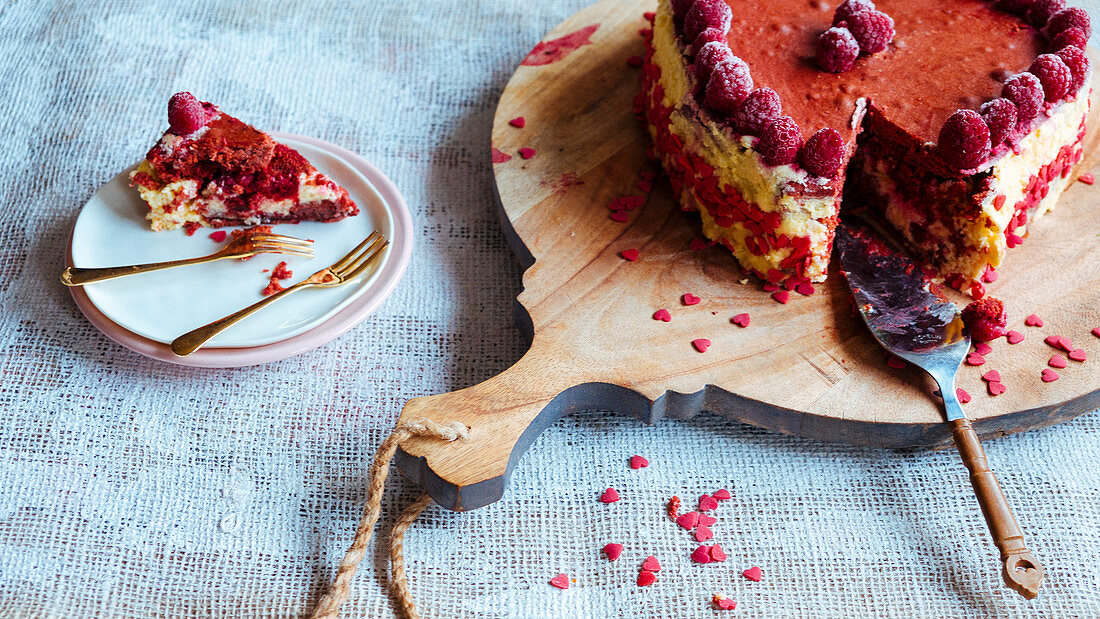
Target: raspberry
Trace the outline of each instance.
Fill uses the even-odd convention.
[[[695,63],[695,73],[699,84],[707,85],[715,67],[722,62],[734,59],[735,58],[727,44],[724,41],[720,42],[711,42],[704,45],[699,51],[696,56]]]
[[[793,163],[797,158],[799,149],[802,144],[800,129],[795,121],[789,116],[781,116],[770,123],[761,134],[758,149],[764,161],[770,165],[779,165]]]
[[[1065,8],[1065,0],[1034,0],[1031,7],[1026,14],[1027,21],[1038,28],[1042,28],[1054,14]]]
[[[674,17],[678,19],[682,20],[690,9],[694,4],[696,0],[671,0],[670,3]]]
[[[738,133],[756,136],[760,136],[764,129],[771,121],[780,116],[782,107],[779,96],[774,90],[765,87],[754,90],[737,106],[730,118],[733,127]]]
[[[726,34],[717,28],[711,27],[702,31],[694,40],[692,47],[692,51],[693,55],[697,56],[701,50],[707,43],[714,42],[719,42],[726,45]]]
[[[1070,85],[1070,95],[1079,92],[1086,80],[1089,72],[1090,62],[1084,51],[1080,48],[1075,46],[1067,46],[1055,53],[1068,67],[1072,76],[1072,82]]]
[[[729,31],[732,19],[732,9],[722,0],[697,0],[687,12],[684,18],[684,28],[683,32],[685,39],[693,41],[701,32],[710,27],[714,27],[725,33]]]
[[[1041,54],[1033,63],[1029,69],[1030,73],[1034,74],[1040,81],[1044,92],[1046,101],[1051,102],[1063,99],[1069,92],[1074,79],[1070,69],[1059,56],[1052,54]]]
[[[884,50],[895,34],[893,19],[884,13],[874,10],[856,12],[847,19],[848,27],[859,46],[861,52],[867,54],[873,54]]]
[[[817,64],[822,70],[832,73],[841,73],[851,69],[860,52],[859,46],[851,32],[845,28],[834,27],[825,31],[818,39],[816,53]]]
[[[1076,27],[1072,27],[1064,30],[1056,35],[1052,40],[1049,47],[1050,51],[1055,52],[1069,46],[1073,46],[1084,50],[1087,45],[1088,39],[1081,28]]]
[[[1023,127],[1037,116],[1043,103],[1043,88],[1038,78],[1031,74],[1026,72],[1014,76],[1006,80],[1001,95],[1014,103],[1017,108],[1017,127]]]
[[[811,136],[802,148],[799,157],[800,165],[809,172],[817,176],[832,178],[840,167],[843,160],[845,148],[842,136],[833,128],[823,128]]]
[[[962,312],[962,318],[968,330],[972,340],[980,342],[985,341],[991,341],[1005,335],[1006,331],[1007,315],[1002,302],[998,299],[991,297],[986,298],[970,303]]]
[[[1091,20],[1089,14],[1083,9],[1074,7],[1060,10],[1052,15],[1047,23],[1046,32],[1048,36],[1053,37],[1071,28],[1079,28],[1082,32],[1086,40],[1091,36]]]
[[[949,166],[959,169],[975,168],[988,158],[990,149],[989,129],[976,110],[957,110],[947,121],[939,132],[939,141],[938,148],[939,154]]]
[[[1004,11],[1021,15],[1026,13],[1031,8],[1034,3],[1034,0],[996,0],[995,5],[998,8]]]
[[[845,0],[835,9],[832,25],[835,26],[851,17],[854,14],[861,11],[872,11],[876,9],[874,3],[870,0]]]
[[[983,104],[980,108],[980,113],[989,129],[990,139],[992,148],[1000,145],[1017,126],[1017,109],[1013,102],[1004,98],[998,98]]]
[[[704,100],[704,105],[719,114],[724,115],[729,115],[736,111],[738,104],[746,98],[752,89],[753,84],[748,65],[735,55],[731,60],[724,61],[715,66],[706,85]]]
[[[190,92],[181,92],[172,96],[168,104],[168,118],[171,131],[175,134],[181,136],[190,134],[205,125],[206,114],[200,102]]]

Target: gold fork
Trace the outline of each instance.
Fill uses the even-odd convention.
[[[225,259],[250,257],[262,253],[276,253],[309,258],[313,257],[312,241],[278,234],[254,233],[234,238],[229,244],[212,254],[201,257],[146,264],[99,268],[89,268],[67,267],[61,274],[61,283],[71,287],[142,273],[160,270],[179,266],[199,264]]]
[[[235,313],[179,336],[171,344],[172,352],[178,356],[186,356],[194,352],[219,333],[248,316],[280,298],[307,287],[336,287],[349,282],[365,272],[382,254],[389,243],[379,232],[373,232],[366,239],[342,258],[330,266],[315,273],[308,278]]]

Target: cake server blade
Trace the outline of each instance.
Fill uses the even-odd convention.
[[[839,258],[841,271],[847,280],[861,316],[873,335],[887,350],[927,372],[939,385],[948,424],[970,476],[970,480],[1003,563],[1002,575],[1007,586],[1029,599],[1036,597],[1044,576],[1043,568],[1025,546],[1023,536],[996,478],[990,469],[978,438],[957,397],[954,377],[969,349],[970,341],[957,307],[928,283],[917,265],[869,231],[846,223],[838,226],[834,243]]]

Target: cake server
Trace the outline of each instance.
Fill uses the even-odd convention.
[[[956,393],[955,375],[970,348],[970,340],[956,305],[929,288],[920,269],[912,262],[868,232],[848,225],[837,227],[835,247],[839,255],[841,269],[849,284],[862,318],[874,336],[887,350],[927,372],[939,385],[947,420],[956,444],[970,475],[970,480],[1003,563],[1002,577],[1007,586],[1029,599],[1036,597],[1044,576],[1043,568],[1026,547],[1023,536],[996,478],[990,468],[977,435],[961,406]]]

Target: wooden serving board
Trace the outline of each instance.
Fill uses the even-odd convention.
[[[888,368],[881,349],[852,310],[844,279],[834,271],[810,298],[794,294],[786,306],[778,303],[754,281],[743,285],[736,261],[721,247],[690,251],[688,241],[701,235],[698,216],[678,210],[667,182],[660,179],[648,194],[637,187],[643,172],[657,170],[644,154],[651,141],[632,111],[632,99],[639,88],[640,70],[627,64],[628,57],[643,54],[643,12],[655,9],[655,0],[602,0],[554,28],[517,70],[503,93],[495,117],[492,146],[512,159],[494,164],[503,222],[513,247],[526,264],[519,321],[532,337],[531,349],[513,367],[483,383],[450,393],[410,400],[400,419],[459,420],[470,427],[470,438],[450,443],[416,437],[402,443],[398,455],[398,467],[446,508],[468,511],[500,499],[510,470],[538,434],[565,413],[595,409],[618,410],[649,422],[713,412],[778,432],[824,440],[891,447],[944,445],[952,441],[931,382],[918,368]],[[981,436],[990,437],[1050,425],[1100,407],[1100,342],[1089,330],[1100,325],[1100,188],[1076,183],[1064,194],[1057,212],[1034,225],[1026,242],[1012,251],[989,293],[1006,301],[1011,327],[1027,336],[1020,345],[995,342],[986,366],[961,368],[957,383],[974,397],[965,408]],[[1059,370],[1061,380],[1044,384],[1039,377],[1053,351],[1042,339],[1050,334],[1062,334],[1087,351],[1091,360]],[[646,202],[623,223],[610,220],[609,200],[628,195],[646,195]],[[1008,392],[990,397],[979,375],[990,369],[998,369]],[[1100,122],[1092,114],[1085,166],[1093,167]],[[1034,311],[1046,322],[1044,328],[1026,327],[1023,319]],[[667,323],[650,318],[658,308],[668,308],[673,320]],[[730,323],[732,315],[750,313],[748,329]],[[625,261],[618,253],[629,248],[641,251],[637,262]],[[696,337],[713,341],[705,354],[692,348]],[[683,306],[680,299],[685,292],[701,297],[699,305]],[[510,127],[508,120],[525,116],[526,128]],[[537,151],[529,160],[516,154],[525,146]]]

